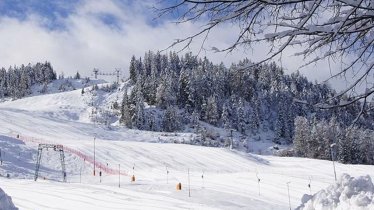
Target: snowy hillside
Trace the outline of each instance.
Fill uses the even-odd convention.
[[[168,133],[132,130],[116,126],[116,122],[111,122],[110,126],[92,123],[92,101],[97,104],[108,104],[118,99],[117,92],[111,93],[99,91],[96,96],[81,93],[81,88],[67,92],[59,92],[25,98],[0,104],[0,145],[3,163],[0,167],[0,186],[12,199],[16,207],[23,209],[289,209],[287,182],[290,190],[291,208],[298,207],[304,194],[313,194],[333,183],[334,177],[331,161],[291,158],[242,153],[224,148],[203,147],[184,144],[170,144],[164,142],[189,142],[195,137],[193,133]],[[33,182],[38,142],[60,144],[64,145],[67,176],[67,183],[62,182],[59,154],[53,150],[43,151],[41,163],[40,176],[37,182]],[[347,173],[353,176],[374,176],[374,166],[336,164],[337,174]],[[93,176],[92,158],[95,139],[96,176]],[[182,191],[176,191],[176,185],[179,181],[182,185]],[[136,181],[131,183],[131,175],[135,175]],[[190,180],[190,198],[188,184]],[[102,178],[98,175],[102,170]],[[312,188],[307,188],[310,182]],[[252,142],[254,148],[256,142]]]

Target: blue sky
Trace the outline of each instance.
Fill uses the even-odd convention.
[[[51,30],[62,30],[67,28],[63,20],[76,13],[78,8],[88,2],[84,0],[2,0],[0,3],[0,15],[17,19],[21,21],[27,20],[27,19],[31,14],[40,16],[46,19],[48,24],[43,26]],[[129,0],[108,0],[124,11],[130,8],[135,8],[137,13],[143,14],[148,25],[156,26],[165,21],[169,20],[174,16],[167,15],[160,19],[154,18],[158,15],[154,11],[154,7],[161,7],[160,2],[166,2],[164,1],[142,0],[143,1]],[[103,11],[97,14],[97,18],[101,20],[105,24],[112,27],[118,27],[120,24],[120,20],[113,14]]]
[[[63,20],[76,13],[78,8],[83,5],[87,2],[83,0],[2,0],[0,3],[0,14],[4,16],[17,19],[21,21],[25,21],[31,14],[40,16],[44,18],[48,24],[44,25],[43,26],[51,30],[63,30],[67,28]],[[102,12],[97,14],[97,18],[104,22],[103,23],[113,27],[119,26],[119,21],[116,16],[110,13],[107,13],[103,10]],[[131,0],[116,0],[112,1],[119,9],[123,9],[125,12],[125,8],[133,8],[141,5]],[[149,8],[145,8],[141,12],[145,12],[152,9]],[[147,21],[151,25],[156,23],[156,21]]]
[[[12,18],[16,18],[19,20],[26,20],[30,14],[37,14],[44,17],[50,21],[50,24],[45,27],[51,27],[52,29],[56,29],[64,26],[59,21],[60,18],[66,17],[72,13],[74,13],[74,8],[82,1],[76,0],[56,0],[52,1],[44,0],[2,0],[0,3],[0,15],[5,16]]]
[[[2,49],[0,53],[0,66],[5,67],[42,61],[49,60],[59,74],[63,71],[65,75],[71,75],[78,71],[84,75],[89,76],[93,68],[99,68],[103,71],[110,72],[119,67],[123,69],[126,75],[130,58],[133,54],[138,57],[143,55],[148,50],[161,50],[167,48],[175,39],[185,37],[199,30],[203,23],[197,22],[178,25],[173,23],[173,15],[154,20],[157,15],[151,7],[162,7],[159,0],[145,0],[141,1],[133,0],[0,0],[0,45]],[[215,63],[223,62],[227,65],[246,57],[252,60],[258,60],[266,56],[265,47],[259,46],[254,49],[245,51],[240,49],[230,54],[216,53],[210,50],[213,46],[222,49],[235,39],[237,28],[231,25],[223,25],[212,32],[205,46],[208,51],[201,52],[200,56],[206,56]],[[313,80],[321,81],[329,77],[330,71],[326,69],[326,63],[301,70],[301,73]],[[283,54],[282,62],[276,61],[288,70],[288,73],[294,72],[300,64],[300,59],[296,59],[290,56],[295,52],[291,49]],[[188,50],[195,53],[199,52],[201,39],[196,39]],[[171,50],[179,50],[178,47]],[[338,86],[344,84],[339,82]]]

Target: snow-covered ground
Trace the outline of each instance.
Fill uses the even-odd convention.
[[[292,158],[247,154],[222,148],[213,148],[179,144],[162,143],[165,139],[183,141],[187,141],[194,136],[189,133],[179,133],[166,136],[162,133],[132,130],[113,126],[109,127],[95,125],[89,121],[91,95],[81,94],[81,88],[74,91],[29,97],[14,101],[7,101],[0,104],[0,145],[3,163],[0,167],[0,186],[12,198],[15,205],[21,209],[289,209],[287,182],[289,187],[291,208],[298,207],[304,194],[313,194],[334,183],[333,162],[300,158]],[[59,154],[52,150],[44,151],[41,163],[40,176],[37,182],[33,181],[37,147],[36,142],[50,142],[63,145],[76,154],[66,151],[67,184],[62,182]],[[374,166],[335,164],[338,175],[347,173],[354,177],[368,175],[374,177]],[[122,175],[103,172],[100,183],[100,168],[96,168],[96,176],[93,176],[93,167],[92,163],[94,138],[95,136],[96,160],[103,168],[111,168],[115,172],[120,167]],[[96,96],[96,103],[105,103],[118,97],[106,93]],[[177,191],[175,185],[182,182],[182,191]],[[190,174],[190,198],[188,183],[188,170]],[[136,181],[131,183],[131,177],[134,173]],[[78,151],[84,156],[76,156]],[[83,157],[90,157],[84,161]],[[10,178],[5,178],[8,174]]]
[[[374,186],[370,176],[361,176],[356,178],[351,176],[347,174],[343,174],[337,183],[330,186],[326,189],[321,190],[313,196],[304,195],[305,200],[301,206],[297,209],[311,210],[316,209],[321,209],[325,210],[330,209],[352,209],[359,210],[374,209]]]
[[[11,197],[9,197],[0,187],[0,209],[9,210],[15,210],[17,209],[14,205],[12,201]]]

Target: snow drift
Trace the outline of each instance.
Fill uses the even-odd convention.
[[[356,178],[352,177],[347,174],[343,174],[338,182],[330,186],[326,189],[321,190],[312,196],[308,195],[304,195],[302,200],[303,204],[297,209],[300,210],[327,210],[333,209],[346,210],[350,209],[361,210],[374,210],[374,186],[371,179],[369,175],[365,176],[361,176]]]
[[[8,196],[0,187],[0,210],[17,210],[19,209],[15,207],[10,196]]]

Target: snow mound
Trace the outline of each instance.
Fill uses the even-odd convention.
[[[17,210],[19,209],[15,207],[10,196],[8,196],[0,187],[0,210]]]
[[[328,210],[332,209],[345,210],[351,209],[360,210],[374,210],[374,186],[371,179],[369,175],[359,177],[355,178],[347,174],[343,174],[338,182],[330,186],[326,189],[321,190],[312,196],[304,195],[302,201],[303,204],[296,209],[301,210]]]

